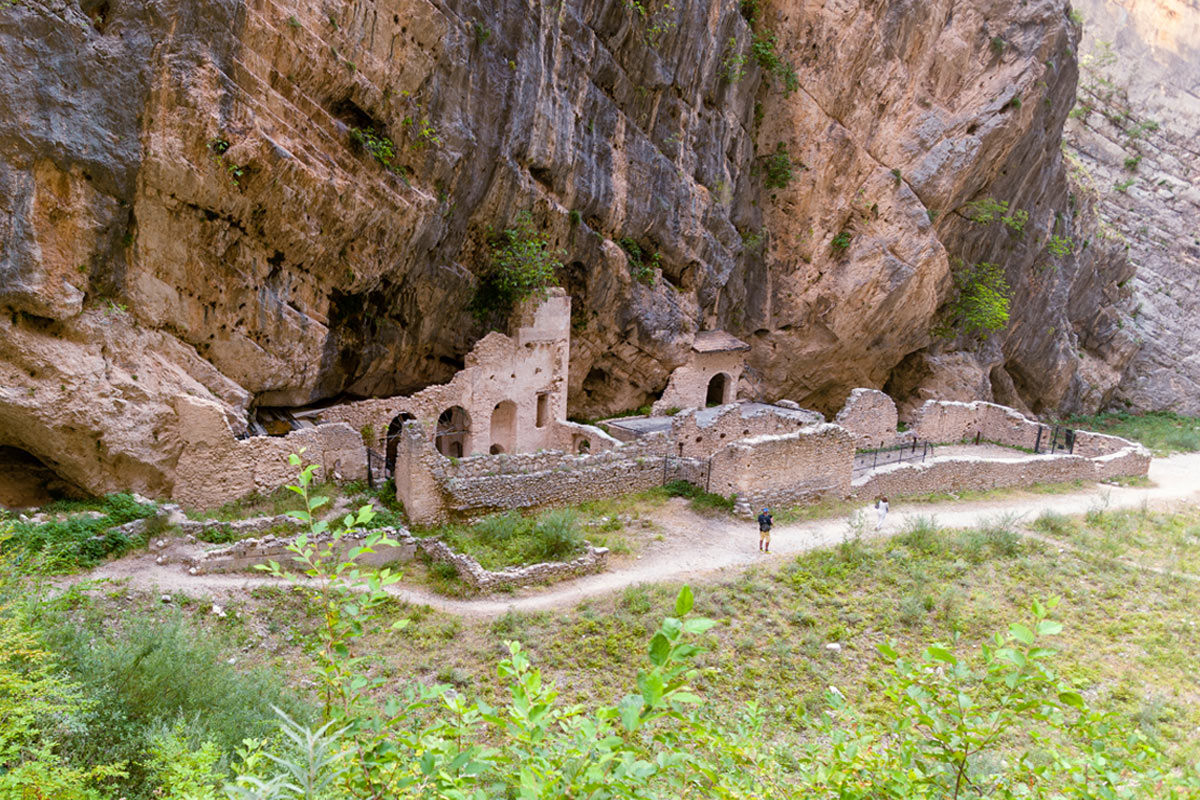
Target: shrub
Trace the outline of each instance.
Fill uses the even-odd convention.
[[[77,720],[73,734],[62,742],[61,752],[74,763],[89,765],[128,762],[129,777],[122,787],[127,797],[149,797],[153,785],[146,757],[165,726],[196,743],[212,742],[219,751],[229,753],[246,738],[265,735],[273,728],[271,707],[281,707],[300,719],[309,719],[312,712],[286,689],[279,675],[265,670],[239,671],[229,664],[219,645],[210,637],[200,636],[176,615],[160,623],[138,618],[121,628],[80,623],[58,610],[45,620],[46,642],[68,674],[81,685],[95,704]]]
[[[350,130],[351,138],[362,146],[365,151],[386,168],[395,172],[398,168],[392,163],[395,156],[395,146],[390,138],[369,129],[355,127]]]
[[[793,163],[785,145],[781,142],[776,145],[775,152],[766,159],[765,171],[766,175],[765,184],[766,188],[782,189],[788,186],[793,176]]]
[[[746,65],[748,60],[745,54],[741,52],[739,44],[736,37],[731,36],[727,43],[725,54],[720,71],[721,77],[731,83],[736,83],[744,77],[746,72]]]
[[[972,267],[958,270],[954,276],[956,296],[949,306],[951,318],[949,326],[941,331],[944,335],[960,334],[985,338],[992,332],[1003,329],[1008,324],[1010,308],[1010,290],[1002,269],[998,265],[982,262]]]
[[[657,270],[661,269],[661,254],[657,253],[647,255],[634,239],[626,237],[619,240],[619,244],[626,253],[627,263],[635,279],[640,282],[649,286],[654,286]]]
[[[852,240],[852,236],[850,232],[843,230],[833,237],[831,244],[831,249],[835,254],[843,252],[848,249]]]
[[[492,246],[490,268],[482,277],[471,308],[477,317],[483,317],[496,312],[506,314],[519,302],[531,297],[545,297],[547,287],[555,285],[557,269],[561,269],[560,252],[552,250],[546,237],[534,228],[531,212],[523,210],[517,214],[512,227],[505,229],[502,235]]]
[[[966,209],[966,214],[969,219],[980,224],[989,224],[997,220],[1003,222],[1013,233],[1022,234],[1029,217],[1028,211],[1022,209],[1010,210],[1008,201],[998,201],[993,198],[989,197],[967,204]]]
[[[751,46],[751,52],[757,62],[765,71],[776,76],[783,85],[785,94],[789,94],[799,88],[799,80],[791,63],[779,56],[777,52],[777,39],[774,33],[768,30],[764,30],[754,36]]]
[[[23,560],[22,568],[28,571],[37,569],[53,573],[59,573],[89,567],[110,556],[119,556],[131,548],[144,543],[145,535],[131,535],[115,530],[117,526],[155,514],[156,505],[138,503],[130,494],[113,494],[99,502],[56,504],[47,505],[47,512],[56,513],[55,509],[89,509],[104,514],[97,518],[75,514],[41,524],[18,522],[13,524],[11,534],[3,545],[5,549],[24,550],[28,557]]]
[[[922,554],[932,555],[940,552],[944,549],[944,545],[939,535],[939,530],[935,520],[931,517],[922,516],[906,521],[903,531],[896,539],[898,543],[910,549]]]

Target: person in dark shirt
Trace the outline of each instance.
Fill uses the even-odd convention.
[[[757,518],[759,527],[760,535],[759,549],[764,552],[769,552],[770,538],[770,534],[773,523],[773,519],[769,508],[764,507]]]

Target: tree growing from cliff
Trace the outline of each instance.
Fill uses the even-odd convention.
[[[473,312],[479,319],[497,313],[507,314],[519,302],[530,297],[544,297],[549,286],[556,285],[556,271],[562,268],[562,251],[553,250],[543,234],[534,227],[530,211],[520,211],[510,228],[505,229],[492,245],[489,270],[482,276],[471,306]]]
[[[935,332],[944,336],[952,336],[958,334],[986,339],[990,333],[1003,329],[1008,323],[1010,312],[1010,289],[1001,266],[985,262],[968,267],[963,267],[955,272],[954,279],[957,295],[949,307],[950,317],[948,324]]]

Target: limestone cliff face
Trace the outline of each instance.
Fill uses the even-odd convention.
[[[640,405],[660,393],[699,329],[724,327],[752,344],[743,392],[835,409],[853,386],[885,386],[898,397],[994,398],[1039,410],[1093,408],[1109,399],[1137,345],[1119,324],[1128,271],[1121,251],[1102,242],[1050,259],[1045,245],[1059,231],[1082,239],[1091,205],[1071,202],[1058,142],[1075,90],[1077,29],[1063,0],[765,2],[754,31],[772,31],[797,77],[791,91],[752,58],[753,29],[734,0],[633,4],[620,0],[484,3],[465,0],[192,0],[27,0],[0,6],[0,307],[0,447],[20,447],[86,490],[169,488],[179,451],[170,399],[182,392],[217,399],[237,427],[250,406],[300,405],[344,394],[385,396],[448,380],[485,329],[465,308],[487,263],[490,236],[526,208],[565,254],[562,282],[575,299],[571,412],[589,415]],[[1011,326],[982,346],[931,337],[958,262],[1001,262],[1015,293]],[[1022,235],[966,219],[964,205],[988,197],[1030,212]],[[651,286],[631,271],[621,239],[659,256],[660,272]],[[389,170],[354,139],[354,130],[370,130],[395,142]],[[794,167],[787,186],[767,188],[770,156],[783,147]]]
[[[1067,127],[1067,141],[1081,193],[1091,197],[1103,221],[1098,234],[1126,250],[1136,273],[1128,285],[1134,296],[1126,324],[1141,347],[1120,381],[1114,400],[1134,408],[1172,410],[1192,415],[1200,414],[1200,234],[1200,81],[1200,2],[1193,0],[1087,0],[1079,5],[1085,19],[1079,103]]]

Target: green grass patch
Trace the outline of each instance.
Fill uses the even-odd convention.
[[[51,504],[43,510],[57,514],[57,518],[40,524],[15,520],[9,522],[10,532],[0,546],[13,556],[14,568],[26,572],[64,573],[92,566],[111,556],[118,556],[130,549],[145,544],[146,535],[129,535],[112,529],[117,526],[153,515],[156,509],[154,503],[139,503],[129,494],[113,494],[95,501]]]
[[[578,513],[570,509],[554,509],[534,514],[525,514],[513,511],[489,515],[469,524],[451,524],[421,531],[418,535],[438,537],[454,550],[474,557],[484,568],[494,570],[543,562],[569,560],[581,554],[584,547]]]
[[[683,480],[675,480],[666,484],[663,488],[667,495],[673,497],[684,497],[690,500],[689,506],[699,513],[707,515],[724,513],[728,514],[733,512],[735,504],[735,495],[724,496],[708,492],[695,485]]]
[[[1150,412],[1139,414],[1121,411],[1092,415],[1077,415],[1067,418],[1062,424],[1078,429],[1110,434],[1139,442],[1158,456],[1165,456],[1179,452],[1200,452],[1200,417],[1189,417],[1170,412]]]

